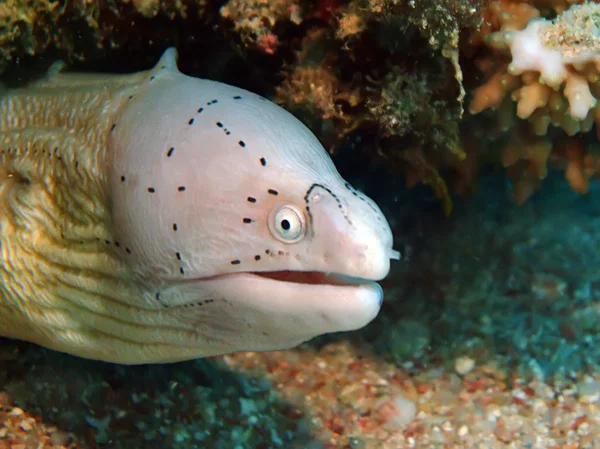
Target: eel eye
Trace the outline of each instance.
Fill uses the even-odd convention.
[[[269,228],[273,236],[278,240],[284,243],[295,243],[299,241],[304,237],[306,229],[306,221],[303,212],[295,206],[287,204],[279,206],[273,209],[269,217]]]

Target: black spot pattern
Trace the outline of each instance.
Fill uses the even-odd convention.
[[[193,303],[184,304],[180,307],[188,308],[189,307],[197,307],[195,306],[201,307],[207,304],[213,303],[216,300],[212,299],[205,299],[207,300],[200,301]]]
[[[221,122],[216,122],[217,127],[221,128],[225,134],[226,135],[231,135],[231,131],[229,129],[225,128],[223,123]]]
[[[113,241],[106,239],[105,238],[104,243],[107,245],[113,245],[117,248],[121,248],[122,247],[121,243],[117,241]],[[132,249],[126,246],[125,245],[124,249],[127,254],[132,254]],[[102,240],[98,237],[96,237],[96,241],[100,242]],[[63,234],[61,234],[61,237],[65,239],[68,238]],[[83,242],[85,241],[80,241],[81,244],[85,243]]]
[[[215,302],[215,300],[210,298],[202,300],[192,303],[183,304],[175,307],[189,308],[190,307],[201,307]],[[156,301],[165,308],[171,307],[167,304],[163,302],[160,292],[156,292],[155,297]]]
[[[182,259],[181,254],[178,250],[175,254],[175,258],[179,261],[177,262],[183,262],[183,257]],[[181,265],[180,264],[179,271],[181,274],[185,274],[185,270],[183,267],[183,265]]]
[[[382,220],[381,215],[377,209],[368,201],[365,198],[365,197],[358,192],[347,182],[346,181],[345,186],[352,194],[354,196],[358,198],[362,201],[367,204],[370,209],[376,214],[377,221],[381,222]]]
[[[309,201],[309,197],[312,191],[316,188],[321,188],[331,195],[337,203],[339,208],[342,212],[347,222],[352,225],[351,221],[344,210],[343,206],[340,200],[335,193],[328,188],[320,184],[314,183],[308,190],[304,197],[307,212],[312,222],[312,215],[310,211]]]
[[[159,303],[159,304],[166,308],[170,307],[166,304],[162,302],[160,292],[158,292],[155,294],[155,298]]]
[[[61,239],[68,240],[72,242],[78,241],[77,242],[82,245],[86,243],[87,242],[83,240],[77,240],[69,238],[64,232],[61,232],[60,237],[61,235]],[[95,241],[97,242],[101,242],[102,241],[99,237],[95,237]],[[110,245],[112,242],[108,240],[105,240],[106,245]],[[118,242],[114,242],[116,247],[120,246]]]
[[[182,257],[180,252],[179,251],[175,253],[175,255],[176,259],[180,262],[182,262]],[[181,274],[184,275],[185,273],[185,271],[183,265],[181,265],[179,269]]]
[[[206,102],[205,106],[196,108],[198,114],[205,112],[205,108],[218,104],[219,100],[216,98]],[[228,136],[232,134],[232,131],[228,129],[222,121],[216,121],[215,125],[222,130]],[[170,146],[165,153],[167,158],[171,158],[175,155],[176,149],[174,146]],[[250,224],[255,221],[249,217],[242,217],[243,224]],[[247,142],[243,140],[237,140],[238,146],[242,148],[247,148]],[[267,167],[267,161],[265,157],[260,157],[259,162],[262,167]],[[196,117],[190,117],[188,120],[188,125],[191,126],[196,123]],[[246,202],[253,203],[257,202],[256,197],[248,196]],[[173,221],[172,226],[173,233],[180,229],[177,223]],[[182,257],[180,252],[175,252],[176,258],[179,262],[183,262]],[[279,194],[277,190],[269,189],[268,194],[276,196]],[[176,191],[183,192],[187,190],[186,186],[178,186]],[[241,264],[241,259],[236,259],[229,262],[233,265]],[[242,100],[241,94],[230,97],[234,100]],[[148,187],[147,190],[150,193],[156,193],[155,187]],[[254,261],[261,261],[261,256],[255,254]],[[184,267],[180,265],[179,270],[182,275],[185,273]],[[131,248],[125,247],[126,252],[131,254]],[[126,180],[125,176],[122,176],[120,181],[125,182]],[[275,255],[266,249],[266,254]],[[115,130],[116,124],[113,124],[111,131]],[[154,80],[156,76],[151,76],[150,81]],[[279,255],[284,254],[280,250]],[[134,97],[130,94],[129,99]]]

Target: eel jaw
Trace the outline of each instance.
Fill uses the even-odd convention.
[[[284,282],[288,282],[300,284],[319,285],[336,285],[341,286],[358,285],[371,282],[373,281],[366,279],[347,276],[335,273],[328,273],[316,271],[304,271],[282,270],[282,271],[248,272],[246,273]]]
[[[383,299],[383,292],[379,284],[371,280],[348,278],[341,275],[312,272],[242,272],[186,281],[170,288],[161,295],[170,303],[166,313],[177,313],[180,319],[192,323],[206,338],[214,343],[214,348],[206,348],[207,352],[214,354],[239,351],[264,351],[290,348],[319,335],[334,332],[355,330],[364,327],[378,315]],[[192,303],[212,298],[209,304],[204,303],[202,307],[188,307]]]

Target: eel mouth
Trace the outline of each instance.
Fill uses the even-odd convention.
[[[188,294],[179,293],[174,298],[174,305],[181,306],[207,297],[223,299],[211,308],[203,308],[202,311],[219,310],[222,316],[228,316],[236,323],[251,323],[254,329],[269,329],[286,339],[293,335],[299,342],[323,333],[353,330],[364,326],[377,315],[383,302],[383,291],[380,285],[374,280],[333,273],[313,271],[285,271],[257,272],[247,271],[230,273],[186,282],[190,289]]]
[[[329,273],[314,271],[293,271],[286,270],[282,271],[262,272],[248,272],[247,274],[260,277],[282,282],[289,283],[316,285],[349,286],[355,286],[372,283],[373,281],[368,279],[352,277],[336,273]]]
[[[257,280],[262,279],[266,281],[273,281],[288,284],[295,284],[309,286],[353,287],[357,287],[376,283],[376,281],[366,278],[361,278],[349,276],[337,273],[333,273],[313,271],[300,271],[283,270],[277,271],[252,272],[254,271],[229,273],[207,277],[184,280],[179,282],[184,284],[189,283],[201,283],[214,282],[237,279],[248,279],[253,278]]]

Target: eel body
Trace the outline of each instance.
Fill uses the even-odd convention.
[[[52,70],[44,79],[0,96],[0,335],[29,341],[78,356],[126,364],[171,362],[244,350],[272,350],[292,347],[319,334],[360,328],[376,317],[382,302],[382,290],[376,282],[388,274],[391,259],[398,258],[387,221],[376,204],[345,182],[314,135],[292,115],[259,95],[221,83],[186,76],[178,71],[176,50],[168,49],[157,65],[150,70],[127,75],[73,74]]]

